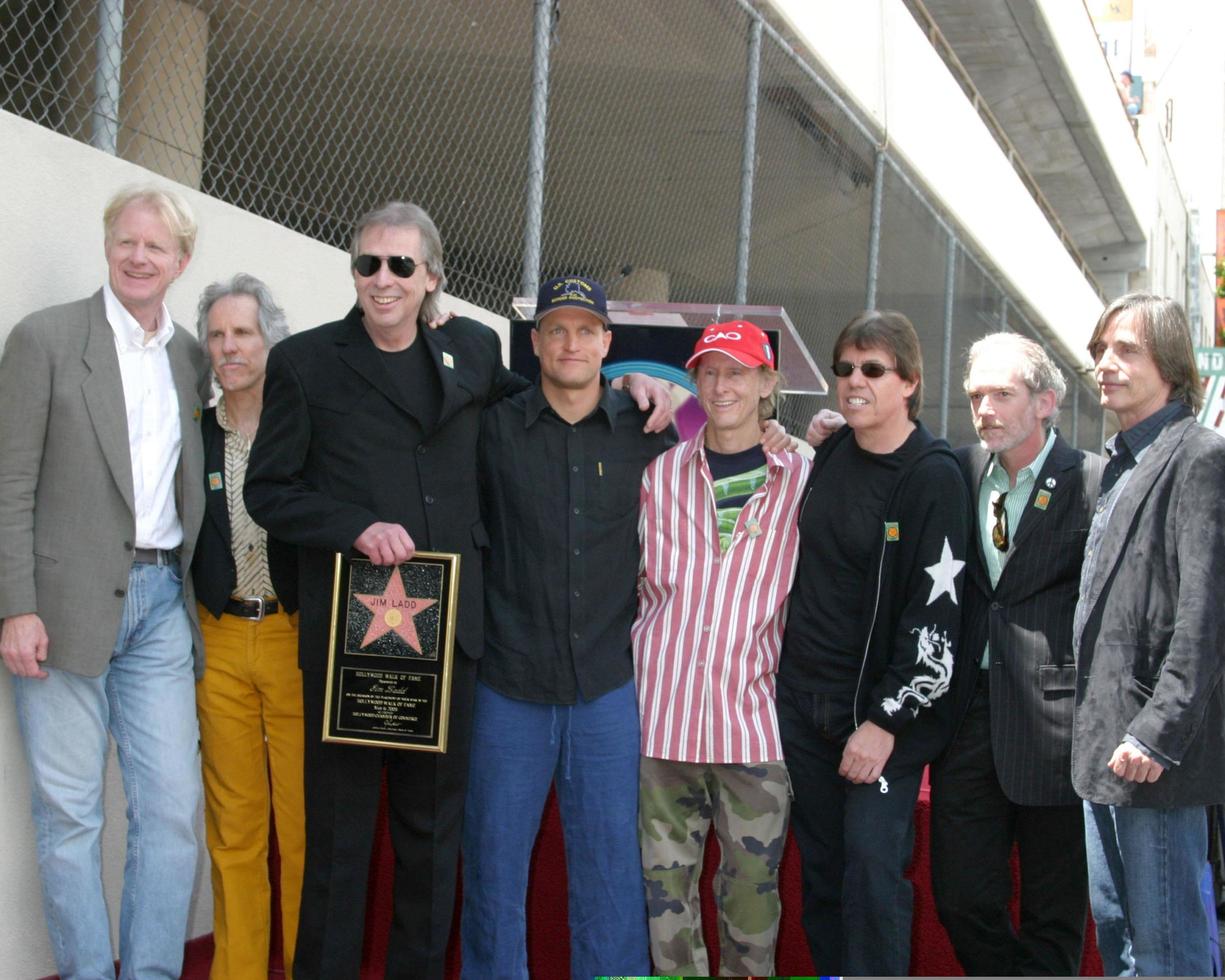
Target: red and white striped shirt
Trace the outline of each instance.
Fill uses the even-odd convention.
[[[783,759],[775,708],[775,674],[781,648],[788,594],[794,578],[799,545],[797,515],[810,464],[796,453],[767,454],[768,478],[743,507],[728,550],[721,552],[714,491],[703,447],[704,429],[692,439],[669,450],[647,466],[642,481],[639,535],[642,552],[639,580],[639,608],[632,634],[642,733],[642,755],[683,762],[748,764]]]

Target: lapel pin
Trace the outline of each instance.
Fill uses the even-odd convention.
[[[1052,495],[1046,490],[1041,490],[1036,494],[1034,504],[1035,508],[1042,510],[1046,510],[1049,504]]]
[[[445,367],[452,369],[454,368],[454,357],[448,352],[442,352],[442,362]]]
[[[900,541],[900,527],[899,522],[885,522],[885,539],[887,543],[894,543]]]
[[[212,472],[208,474],[209,489],[214,491],[222,489],[223,485],[222,474],[219,472]]]
[[[202,415],[201,407],[197,404],[193,410],[193,421],[200,422]]]
[[[1056,480],[1052,477],[1048,477],[1045,482],[1045,486],[1049,489],[1054,489],[1056,485]]]
[[[753,518],[748,521],[746,525],[748,534],[750,538],[754,538],[758,536],[762,533],[762,529],[757,519]]]

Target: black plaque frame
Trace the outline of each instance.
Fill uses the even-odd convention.
[[[418,551],[411,561],[392,566],[377,566],[365,559],[336,554],[322,741],[398,749],[446,753],[460,564],[459,554]],[[416,649],[397,628],[407,614],[418,643]],[[429,606],[413,614],[412,601],[430,600]],[[401,587],[407,595],[403,601],[396,600]]]

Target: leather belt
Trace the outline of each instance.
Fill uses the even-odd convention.
[[[168,550],[136,547],[133,551],[133,564],[146,564],[179,567],[180,563],[181,548]]]
[[[269,599],[259,596],[232,598],[228,599],[224,608],[225,613],[246,619],[258,621],[275,614],[279,611],[279,603],[275,598]]]

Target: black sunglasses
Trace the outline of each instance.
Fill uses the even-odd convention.
[[[865,378],[872,379],[878,379],[882,377],[888,372],[898,370],[894,367],[887,366],[877,361],[872,360],[866,361],[858,365],[846,360],[841,360],[834,363],[831,369],[837,378],[846,378],[851,376],[857,366]]]
[[[407,256],[387,256],[386,261],[389,271],[396,277],[406,279],[412,277],[419,264],[412,258]],[[375,275],[382,265],[384,258],[380,256],[361,254],[353,261],[352,267],[361,277],[369,277]]]
[[[1008,492],[1004,491],[993,498],[991,505],[994,515],[994,523],[991,530],[991,536],[992,542],[996,549],[1002,552],[1007,552],[1009,547],[1009,533],[1007,513],[1005,509],[1005,502]]]

